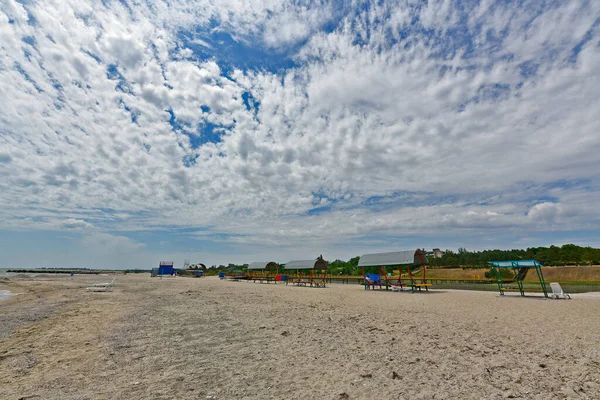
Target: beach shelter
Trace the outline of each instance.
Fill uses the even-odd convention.
[[[519,291],[521,296],[525,296],[525,293],[523,285],[523,281],[525,277],[530,269],[535,269],[536,273],[537,274],[544,297],[548,298],[548,295],[542,271],[542,265],[538,262],[534,260],[512,260],[510,261],[495,261],[489,262],[496,278],[500,294],[500,295],[504,296],[504,292],[511,290]],[[508,286],[504,286],[503,279],[501,273],[501,269],[509,269],[513,274],[512,282],[516,283],[518,287]]]
[[[201,263],[190,265],[187,268],[182,270],[178,271],[178,275],[184,276],[199,277],[203,277],[205,272],[207,271],[207,269],[205,265]]]
[[[417,289],[420,291],[423,287],[427,290],[430,285],[426,281],[426,267],[428,260],[423,250],[418,249],[393,252],[365,254],[360,257],[358,266],[363,268],[363,272],[365,289],[375,288],[377,286],[382,289],[385,285],[385,290],[398,288],[400,289],[406,286],[411,288],[413,292]],[[399,271],[397,279],[395,281],[387,271],[387,269],[397,267]],[[422,277],[418,280],[412,275],[415,269],[422,269]],[[402,278],[403,267],[406,267],[408,278]],[[365,274],[365,268],[372,270],[374,269],[378,272]]]
[[[175,274],[174,267],[174,263],[169,261],[169,262],[162,261],[164,262],[160,262],[158,273],[159,276],[163,275],[167,275],[174,276]]]
[[[286,284],[291,283],[299,286],[324,287],[326,286],[327,272],[328,264],[321,257],[311,260],[300,260],[290,261],[284,265],[286,271],[295,272],[286,282]]]
[[[275,278],[277,274],[279,269],[279,265],[275,262],[252,262],[248,267],[248,279],[255,281],[271,283],[269,282],[276,282]]]

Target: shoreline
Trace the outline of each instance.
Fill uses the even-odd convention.
[[[19,295],[24,293],[14,293],[9,290],[0,290],[0,301],[4,301],[10,299],[10,298]]]

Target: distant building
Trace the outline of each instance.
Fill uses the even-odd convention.
[[[441,258],[444,254],[445,253],[438,248],[434,248],[432,251],[434,257],[437,258]]]

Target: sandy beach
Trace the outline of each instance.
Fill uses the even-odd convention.
[[[493,292],[437,290],[417,294],[364,291],[360,285],[333,285],[323,289],[223,281],[213,277],[161,279],[119,274],[114,292],[87,293],[84,287],[113,277],[76,275],[74,281],[65,276],[14,277],[0,281],[0,289],[20,294],[0,302],[0,399],[430,399],[599,399],[600,391],[600,297],[594,294],[575,295],[572,301],[512,297],[500,298]]]

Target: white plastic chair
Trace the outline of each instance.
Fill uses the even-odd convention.
[[[90,287],[85,288],[87,291],[98,292],[103,292],[112,291],[112,289],[115,285],[116,276],[111,282],[99,283],[94,284]]]
[[[112,291],[112,287],[110,286],[90,286],[92,287],[87,287],[86,290],[92,292],[108,292]]]
[[[111,287],[115,286],[115,282],[116,278],[115,276],[111,282],[100,283],[96,283],[92,285],[95,287]]]
[[[570,294],[565,293],[559,283],[555,282],[551,282],[550,285],[552,289],[552,297],[556,299],[571,299],[571,298]]]

